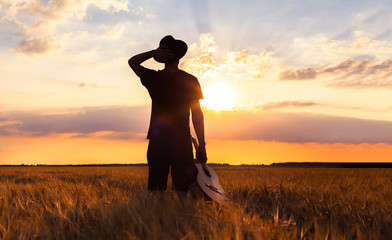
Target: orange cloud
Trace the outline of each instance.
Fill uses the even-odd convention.
[[[303,69],[288,70],[284,71],[279,74],[279,79],[282,80],[307,80],[316,78],[319,72],[314,68],[301,68]]]
[[[352,47],[355,49],[361,49],[370,47],[371,45],[376,43],[378,42],[374,40],[369,37],[360,37],[357,41],[353,43]]]
[[[76,0],[55,0],[49,1],[46,5],[41,1],[31,1],[27,3],[22,4],[18,1],[8,0],[7,6],[10,10],[6,11],[5,18],[10,19],[17,19],[21,13],[28,14],[32,17],[39,21],[33,25],[36,26],[46,22],[46,23],[51,21],[60,22],[65,19],[70,18],[83,19],[86,15],[86,11],[90,4],[94,5],[103,10],[113,13],[121,11],[129,11],[127,4],[127,2],[118,0],[106,1],[82,0],[74,1]]]
[[[249,54],[246,50],[235,52],[228,52],[223,55],[216,50],[218,49],[213,37],[211,34],[201,34],[198,43],[194,43],[190,45],[189,50],[188,57],[182,61],[180,67],[185,70],[195,75],[200,79],[204,79],[208,80],[214,78],[229,81],[233,81],[256,80],[264,78],[266,76],[272,76],[279,67],[279,61],[271,52],[263,51],[258,54]]]
[[[76,109],[67,113],[42,113],[29,111],[19,112],[4,113],[0,121],[0,135],[6,136],[10,135],[21,136],[44,136],[60,134],[73,134],[73,137],[79,137],[86,136],[95,137],[127,139],[140,138],[140,133],[145,133],[148,127],[149,107],[130,107],[118,106],[116,107],[100,107]]]
[[[95,84],[91,84],[82,82],[83,83],[79,83],[78,86],[79,87],[96,87],[99,85]]]
[[[360,119],[348,117],[343,117],[319,114],[295,113],[287,113],[272,111],[246,112],[247,111],[229,112],[222,112],[216,113],[212,111],[206,111],[206,137],[214,139],[251,140],[289,142],[293,142],[338,143],[354,144],[367,143],[392,143],[392,121],[383,121]]]
[[[60,25],[63,26],[69,21],[73,19],[82,20],[86,17],[89,7],[94,6],[102,10],[112,13],[123,11],[130,12],[127,1],[116,0],[108,1],[80,0],[53,0],[46,3],[43,1],[24,1],[4,0],[0,5],[0,10],[3,5],[5,8],[2,12],[0,22],[7,21],[14,23],[17,27],[16,31],[18,40],[21,36],[25,39],[16,49],[20,52],[30,54],[40,54],[60,47],[52,36],[56,36],[59,40],[62,36],[56,31]],[[107,30],[106,36],[114,38],[122,33],[123,28],[119,27]],[[136,14],[143,10],[140,7],[133,11]]]
[[[271,80],[305,80],[318,79],[325,80],[327,86],[342,87],[373,88],[392,87],[391,60],[391,45],[383,41],[375,40],[362,31],[353,31],[354,39],[340,40],[328,39],[322,34],[307,39],[301,38],[296,38],[291,50],[300,52],[296,56],[296,64],[303,67],[292,67],[282,64],[289,60],[282,56],[278,59],[273,52],[262,50],[258,54],[250,53],[246,50],[238,51],[231,51],[221,54],[212,34],[201,34],[198,42],[190,45],[188,56],[181,64],[182,68],[202,79],[223,79],[231,81],[258,80],[262,79]]]
[[[49,36],[39,38],[31,37],[19,45],[17,50],[24,53],[29,54],[40,54],[48,52],[60,48],[60,46],[53,37]]]
[[[272,102],[258,106],[263,110],[266,110],[282,108],[287,107],[307,107],[321,105],[319,104],[314,102],[306,101],[285,101],[281,102]]]
[[[318,114],[292,113],[286,113],[274,111],[262,111],[253,112],[242,110],[237,111],[217,112],[209,110],[204,111],[207,139],[238,140],[254,140],[288,142],[344,143],[392,143],[392,122],[352,118]],[[81,109],[75,112],[58,114],[41,114],[34,112],[22,112],[3,114],[0,120],[0,136],[20,136],[25,137],[54,136],[64,134],[70,134],[69,136],[75,138],[96,138],[129,140],[130,139],[144,139],[148,128],[150,107],[134,107],[118,106],[116,107],[101,107]],[[318,103],[310,102],[300,102],[288,101],[260,105],[265,110],[272,110],[287,107],[294,108],[314,106]]]

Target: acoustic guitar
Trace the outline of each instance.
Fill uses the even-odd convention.
[[[201,191],[211,199],[223,205],[227,199],[224,191],[222,187],[219,182],[218,177],[211,167],[209,167],[205,162],[195,159],[195,165],[198,171],[197,176],[197,185],[195,182],[191,190],[192,194],[200,196],[201,195]],[[197,140],[192,136],[192,141],[195,148],[197,152],[198,146]]]

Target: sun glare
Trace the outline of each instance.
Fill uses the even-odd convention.
[[[236,103],[236,95],[233,89],[226,84],[219,82],[218,82],[211,85],[207,86],[203,92],[204,98],[205,99],[201,100],[201,105],[206,107],[209,109],[218,111],[223,110],[231,110],[235,107]]]

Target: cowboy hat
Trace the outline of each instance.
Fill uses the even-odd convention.
[[[159,44],[160,48],[161,46],[165,46],[167,47],[173,52],[174,56],[173,58],[163,60],[163,59],[156,57],[154,57],[155,61],[162,63],[165,63],[174,61],[178,60],[183,57],[186,53],[188,48],[186,43],[184,41],[175,39],[170,35],[169,35],[162,38]]]

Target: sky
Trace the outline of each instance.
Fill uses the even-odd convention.
[[[328,1],[300,0],[246,0],[242,1],[220,0],[153,0],[145,1],[99,0],[56,0],[46,1],[0,0],[0,164],[78,164],[101,163],[146,163],[147,136],[151,99],[138,78],[127,65],[127,60],[135,54],[155,49],[164,35],[171,35],[188,43],[188,51],[180,63],[181,68],[197,77],[202,87],[204,98],[201,102],[204,111],[208,162],[238,164],[269,164],[275,162],[320,161],[324,162],[357,161],[390,162],[392,155],[392,37],[392,2],[376,0],[332,0]],[[163,65],[151,59],[142,64],[147,68],[162,69]]]

